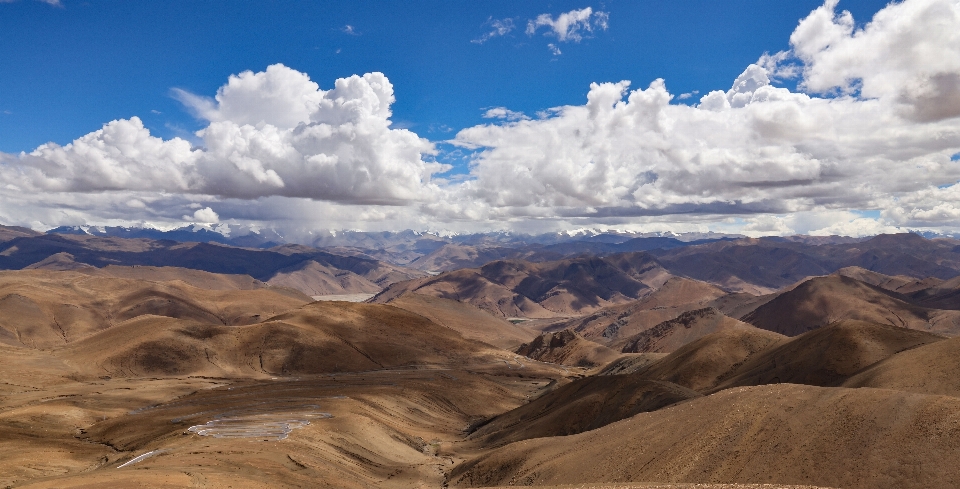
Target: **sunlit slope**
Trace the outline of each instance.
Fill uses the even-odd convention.
[[[119,278],[64,271],[24,270],[0,272],[0,343],[35,348],[51,348],[75,341],[141,315],[155,315],[222,325],[250,324],[309,302],[310,298],[289,289],[214,290],[195,287],[180,280],[162,282]]]
[[[731,389],[630,418],[578,435],[527,440],[507,445],[457,467],[450,476],[454,484],[463,487],[497,486],[520,482],[546,485],[609,482],[705,482],[805,484],[859,489],[953,487],[960,485],[960,465],[953,462],[960,454],[960,398],[874,389],[848,389],[782,384]]]
[[[140,316],[68,346],[57,354],[86,374],[119,377],[206,375],[220,377],[262,377],[362,371],[421,366],[463,365],[484,360],[491,363],[513,356],[483,344],[465,339],[453,330],[437,325],[421,316],[391,306],[337,302],[315,302],[256,324],[229,326],[155,316]]]

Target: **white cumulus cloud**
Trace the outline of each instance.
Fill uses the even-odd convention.
[[[951,221],[959,208],[950,196],[960,175],[960,163],[950,160],[960,147],[960,112],[954,113],[953,80],[960,78],[960,3],[953,0],[910,0],[889,5],[859,30],[848,13],[835,13],[836,2],[830,1],[802,21],[791,38],[792,51],[764,56],[744,70],[727,91],[716,90],[704,95],[696,107],[669,103],[673,97],[661,79],[640,90],[629,90],[630,82],[592,84],[585,105],[556,107],[544,119],[472,127],[459,132],[455,143],[480,150],[473,163],[472,177],[460,190],[483,205],[473,205],[472,212],[488,216],[571,217],[599,220],[623,216],[710,216],[790,213],[836,209],[891,209],[883,215],[883,227]],[[799,73],[801,92],[773,86],[772,80]],[[753,229],[784,229],[775,221],[757,222]],[[864,221],[846,221],[845,229],[863,229]]]
[[[193,213],[192,217],[184,214],[183,219],[187,221],[191,221],[197,223],[219,223],[219,216],[210,206],[197,210]]]
[[[324,91],[305,74],[278,64],[258,73],[246,72],[231,77],[212,100],[179,90],[176,96],[210,124],[198,133],[204,147],[199,150],[181,138],[163,140],[151,135],[138,117],[115,121],[64,146],[48,143],[27,154],[1,156],[0,177],[5,184],[26,191],[88,192],[134,190],[212,195],[251,199],[274,195],[359,204],[403,204],[428,198],[436,189],[430,178],[445,167],[423,159],[436,151],[431,143],[408,130],[390,128],[390,105],[394,102],[393,87],[383,74],[375,73],[338,79],[331,90]]]

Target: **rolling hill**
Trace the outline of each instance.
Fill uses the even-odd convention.
[[[732,328],[711,334],[687,344],[659,360],[651,363],[635,373],[645,379],[671,382],[699,392],[707,392],[734,373],[738,368],[753,357],[786,340],[784,336],[771,332],[754,328]]]
[[[435,324],[421,316],[391,306],[333,302],[314,302],[253,324],[234,326],[151,315],[141,315],[69,345],[58,355],[88,375],[122,377],[204,375],[218,377],[254,377],[364,371],[390,368],[458,363],[467,360],[493,362],[509,356],[483,344],[463,339],[458,333]]]
[[[897,326],[853,320],[842,320],[806,333],[756,354],[742,364],[714,390],[740,386],[748,386],[775,383],[791,383],[829,387],[839,385],[862,370],[887,358],[908,350],[944,340],[942,336]]]
[[[960,312],[930,309],[907,302],[907,298],[845,276],[836,274],[811,279],[769,301],[740,319],[760,328],[790,336],[794,336],[842,319],[852,319],[892,325],[936,333],[952,335],[960,333]]]
[[[35,348],[51,348],[75,341],[141,315],[154,315],[230,326],[258,322],[264,318],[302,305],[312,300],[308,296],[289,289],[258,286],[250,277],[220,276],[203,272],[176,270],[143,270],[146,275],[165,278],[180,277],[170,281],[153,281],[113,277],[106,274],[131,275],[140,273],[139,269],[112,267],[104,270],[93,269],[94,275],[76,271],[25,270],[0,272],[0,343]],[[249,289],[228,289],[224,284],[245,282]],[[184,278],[200,285],[216,284],[219,288],[201,288],[187,283]]]
[[[451,300],[411,293],[402,296],[390,302],[391,305],[422,316],[440,325],[458,332],[466,338],[481,341],[513,352],[520,344],[534,340],[536,333],[485,312],[469,304]]]

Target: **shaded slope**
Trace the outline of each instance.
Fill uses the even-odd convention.
[[[619,356],[615,351],[593,342],[585,339],[570,329],[552,333],[543,333],[528,343],[523,344],[517,349],[516,353],[538,361],[578,367],[594,367],[606,364]]]
[[[737,328],[744,328],[755,329],[755,327],[741,321],[728,317],[712,307],[685,312],[676,318],[666,321],[626,339],[626,343],[621,351],[625,353],[669,353],[695,340],[712,333],[723,330]]]
[[[960,310],[960,276],[949,280],[934,284],[929,287],[909,293],[909,298],[918,304],[925,307],[937,309]]]
[[[856,489],[954,487],[960,485],[960,467],[953,462],[960,454],[960,399],[875,389],[841,389],[785,384],[728,390],[641,415],[578,435],[528,440],[507,445],[456,467],[450,479],[461,486],[488,486],[535,482],[540,485],[606,482],[703,482],[805,484]]]
[[[889,292],[842,275],[832,275],[811,279],[784,293],[740,319],[758,327],[790,336],[795,336],[842,319],[853,319],[897,326],[945,334],[960,334],[960,313],[953,311],[941,311],[920,307],[895,297]]]
[[[772,383],[790,383],[823,386],[834,386],[867,367],[900,352],[944,340],[942,336],[895,326],[852,320],[843,320],[798,336],[755,355],[738,368],[729,378],[716,387],[717,390],[737,386],[760,385]]]
[[[653,411],[675,403],[700,396],[698,392],[667,382],[646,380],[634,375],[612,375],[608,376],[592,376],[576,380],[547,393],[525,405],[503,414],[487,422],[472,434],[471,438],[481,440],[487,446],[496,446],[532,438],[569,435],[595,429],[642,412]]]

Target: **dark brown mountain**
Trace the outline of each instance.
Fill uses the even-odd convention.
[[[960,312],[925,308],[906,301],[907,298],[843,275],[831,275],[811,279],[780,295],[740,319],[760,328],[791,336],[795,336],[843,319],[852,319],[896,326],[949,335],[960,333]]]
[[[722,241],[667,250],[651,251],[666,269],[673,273],[719,284],[729,289],[754,293],[769,292],[812,276],[826,275],[842,268],[854,266],[890,276],[905,276],[920,279],[931,277],[947,280],[960,274],[960,248],[955,240],[939,239],[927,239],[912,233],[880,235],[870,239],[854,242],[829,243],[817,245],[777,238],[746,239]]]
[[[767,331],[754,328],[735,328],[720,331],[703,337],[690,343],[637,371],[637,375],[650,380],[659,380],[671,382],[701,392],[709,391],[733,373],[738,367],[746,362],[752,357],[785,340],[784,336]]]
[[[612,304],[629,302],[653,292],[650,284],[661,282],[664,272],[654,258],[642,253],[634,253],[607,257],[582,257],[551,262],[535,263],[523,261],[495,261],[477,269],[463,269],[426,278],[394,284],[376,297],[373,301],[386,303],[406,293],[412,292],[469,303],[500,317],[517,317],[540,318],[577,315],[593,311]]]
[[[852,320],[842,320],[801,335],[756,354],[740,366],[714,390],[740,386],[760,385],[772,383],[789,383],[822,386],[833,386],[838,385],[867,367],[904,351],[945,340],[942,336],[891,325]]]

